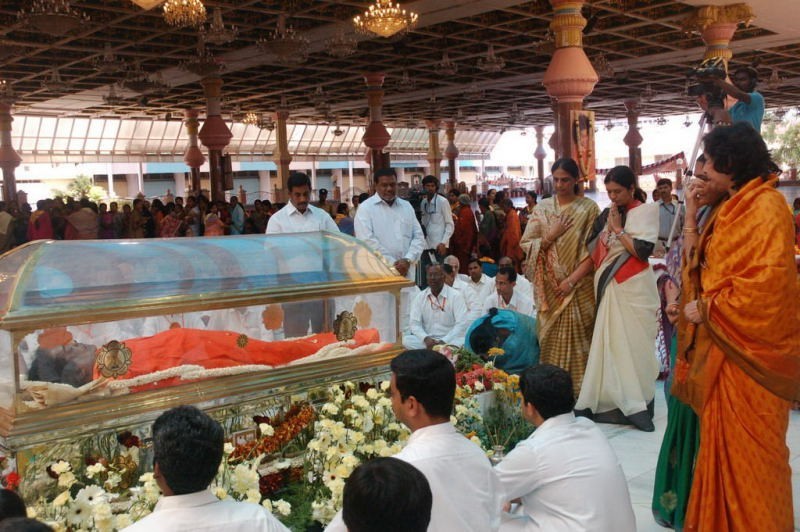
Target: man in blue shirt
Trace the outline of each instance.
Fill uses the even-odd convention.
[[[733,84],[728,83],[722,79],[714,79],[714,83],[729,95],[738,100],[728,111],[733,122],[746,122],[751,124],[757,132],[761,132],[761,125],[765,109],[765,104],[763,96],[755,90],[757,82],[757,71],[751,67],[742,67],[735,70],[732,78]]]

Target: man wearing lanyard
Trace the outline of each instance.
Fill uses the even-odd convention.
[[[430,264],[434,262],[441,263],[446,254],[450,239],[454,231],[454,225],[451,208],[446,198],[438,194],[439,182],[435,176],[428,175],[423,178],[422,183],[425,195],[420,205],[422,214],[421,218],[426,240],[425,248],[421,258],[421,272],[425,272]],[[423,275],[420,286],[424,288],[428,284]]]
[[[415,297],[411,304],[410,310],[409,331],[403,338],[403,345],[408,349],[429,349],[438,344],[445,344],[461,346],[464,342],[466,330],[470,322],[470,317],[466,303],[461,293],[456,289],[445,284],[445,273],[441,265],[435,264],[428,267],[427,274],[429,286]]]
[[[673,236],[673,240],[682,233],[684,217],[684,212],[680,205],[672,196],[672,181],[666,178],[658,179],[656,187],[657,194],[659,198],[657,202],[659,205],[659,224],[658,245],[655,251],[656,255],[663,256],[669,248],[670,243],[669,239],[671,232]],[[676,215],[679,217],[677,224],[674,231],[672,231]]]

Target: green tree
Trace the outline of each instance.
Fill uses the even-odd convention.
[[[66,191],[53,189],[53,193],[55,197],[61,197],[68,196],[78,200],[85,197],[96,203],[102,201],[106,196],[106,191],[101,187],[94,185],[92,178],[82,174],[75,177],[67,186]]]
[[[791,168],[797,168],[800,161],[800,122],[794,122],[786,127],[782,132],[778,133],[776,138],[775,147],[772,152],[773,158],[778,164],[787,166]]]

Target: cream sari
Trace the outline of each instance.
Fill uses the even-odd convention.
[[[579,392],[587,361],[594,322],[594,292],[591,280],[588,276],[579,282],[571,293],[563,298],[556,296],[556,288],[588,255],[586,244],[593,223],[601,211],[595,202],[585,197],[578,197],[566,206],[559,206],[556,196],[541,201],[530,216],[520,244],[527,257],[524,269],[525,276],[532,283],[537,310],[538,332],[542,363],[557,365],[569,371],[572,378],[576,397]],[[561,213],[572,217],[573,225],[546,250],[542,249],[541,240]]]

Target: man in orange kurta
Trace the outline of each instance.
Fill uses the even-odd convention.
[[[517,267],[519,273],[521,273],[520,267],[524,257],[524,253],[520,247],[521,233],[521,227],[518,213],[514,207],[511,199],[507,198],[503,200],[502,208],[505,214],[505,221],[500,242],[500,256],[506,256],[512,258]]]
[[[793,255],[793,229],[782,195],[774,189],[776,177],[765,181],[759,178],[747,182],[737,193],[716,208],[705,228],[693,261],[684,273],[684,302],[696,300],[701,323],[689,323],[683,314],[680,319],[679,348],[672,393],[692,407],[700,417],[700,444],[684,529],[703,532],[738,531],[780,532],[793,530],[792,484],[788,449],[785,442],[791,400],[800,399],[800,293]]]

